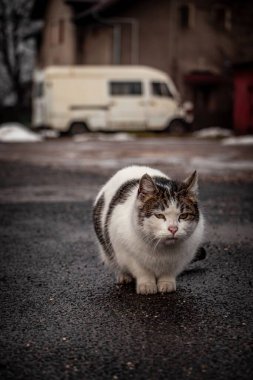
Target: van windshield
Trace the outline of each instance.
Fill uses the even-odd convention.
[[[164,82],[160,82],[152,81],[151,83],[151,87],[152,95],[162,97],[166,97],[173,98],[173,96],[170,90],[169,89],[168,85]]]

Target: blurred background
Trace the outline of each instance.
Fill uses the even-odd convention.
[[[192,130],[216,126],[232,130],[237,134],[250,134],[253,130],[253,8],[251,0],[156,0],[65,0],[0,0],[0,124],[8,122],[17,121],[28,126],[32,126],[33,73],[46,69],[51,66],[124,65],[130,66],[143,65],[158,69],[169,75],[175,84],[181,96],[182,101],[193,106],[194,118]]]

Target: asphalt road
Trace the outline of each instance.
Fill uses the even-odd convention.
[[[0,164],[0,241],[1,245],[0,260],[0,379],[79,379],[223,379],[251,379],[253,375],[252,305],[252,270],[253,266],[252,247],[253,201],[252,182],[241,179],[213,180],[207,178],[200,181],[200,191],[202,204],[208,223],[205,246],[208,255],[205,260],[191,265],[178,279],[177,293],[162,295],[142,296],[136,294],[132,285],[116,287],[113,276],[99,263],[91,220],[92,197],[108,176],[107,172],[41,166],[36,163],[31,164],[6,158]],[[15,147],[10,147],[8,152],[16,152]]]

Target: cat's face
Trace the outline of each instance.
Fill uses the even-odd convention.
[[[162,244],[171,245],[186,239],[192,234],[196,227],[199,219],[199,213],[197,201],[197,176],[195,171],[191,176],[181,183],[166,179],[161,177],[152,179],[149,175],[144,175],[140,181],[137,202],[137,208],[138,226],[143,235],[144,239],[148,241],[152,244]]]

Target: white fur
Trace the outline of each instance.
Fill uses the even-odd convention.
[[[136,281],[136,287],[137,293],[146,294],[159,292],[168,292],[176,290],[176,277],[193,258],[202,241],[204,229],[204,218],[200,211],[200,218],[196,228],[192,231],[188,232],[189,236],[175,243],[169,241],[167,245],[157,246],[147,241],[136,219],[138,184],[134,189],[132,193],[123,204],[118,204],[113,210],[108,228],[111,241],[114,250],[115,256],[116,271],[121,282],[127,282],[130,274]],[[122,184],[129,180],[135,179],[139,179],[146,173],[151,176],[160,176],[168,178],[165,174],[159,171],[148,167],[138,166],[132,166],[121,170],[114,175],[105,185],[99,193],[96,199],[103,193],[105,197],[105,205],[102,217],[102,226],[104,226],[106,216],[111,199]],[[178,230],[177,234],[184,236],[187,232],[187,226],[185,222],[178,223],[178,211],[172,205],[166,215],[166,221],[158,219],[155,216],[145,219],[144,228],[147,233],[153,231],[160,238],[169,237],[168,225],[178,226]]]

